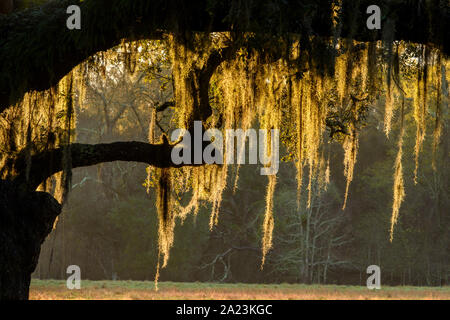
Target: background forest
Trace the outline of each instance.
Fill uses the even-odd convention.
[[[328,143],[322,156],[328,159],[330,182],[325,190],[319,187],[320,181],[312,180],[311,205],[306,207],[307,182],[303,183],[302,199],[297,207],[297,185],[295,164],[285,161],[280,167],[273,211],[275,219],[273,246],[261,271],[261,243],[265,204],[266,177],[259,175],[259,167],[254,165],[241,166],[238,181],[235,185],[236,168],[232,168],[220,211],[219,224],[209,232],[210,207],[202,206],[197,215],[189,215],[183,223],[177,223],[174,244],[168,266],[161,270],[160,281],[204,281],[261,283],[286,282],[349,284],[365,284],[367,266],[374,264],[381,266],[382,284],[433,286],[450,284],[450,220],[448,146],[448,108],[443,108],[443,127],[436,170],[432,169],[432,138],[425,139],[420,165],[417,184],[413,183],[415,126],[413,121],[406,121],[403,151],[406,198],[401,208],[394,239],[390,242],[392,203],[393,169],[397,151],[398,122],[393,123],[390,138],[386,138],[383,125],[384,96],[371,105],[360,138],[360,147],[346,209],[341,210],[347,181],[343,174],[343,149],[338,143]],[[158,220],[155,203],[156,199],[144,164],[125,162],[113,162],[92,167],[73,169],[71,192],[54,230],[43,245],[39,263],[33,276],[42,279],[65,279],[67,265],[80,265],[83,279],[154,280],[158,256]],[[152,107],[166,109],[156,115],[156,131],[169,132],[172,128],[170,106],[163,104],[172,98],[172,81],[171,68],[163,42],[150,43],[147,58],[141,58],[133,73],[127,71],[120,59],[111,59],[103,71],[108,77],[101,77],[102,72],[95,72],[86,86],[83,104],[76,103],[76,143],[101,143],[130,140],[147,141]],[[431,133],[434,123],[430,117],[427,130]],[[412,101],[407,100],[404,108],[412,108]]]

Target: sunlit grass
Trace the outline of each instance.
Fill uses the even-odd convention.
[[[158,284],[159,290],[155,291],[153,281],[93,281],[83,280],[81,290],[67,290],[65,281],[55,280],[32,280],[30,295],[31,300],[58,300],[62,299],[79,300],[101,299],[116,300],[178,300],[196,299],[219,300],[239,299],[250,300],[256,299],[267,300],[277,299],[284,300],[300,300],[304,299],[325,300],[370,300],[389,299],[393,300],[414,299],[422,299],[426,300],[437,299],[450,300],[450,287],[383,287],[379,290],[369,290],[365,287],[361,286],[306,285],[300,284],[229,284],[207,283],[185,283],[163,282]]]

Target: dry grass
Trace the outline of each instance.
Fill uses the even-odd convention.
[[[380,290],[369,290],[365,287],[351,286],[312,285],[312,286],[296,284],[266,285],[231,284],[195,283],[182,283],[164,282],[159,284],[159,290],[155,292],[153,282],[127,281],[82,281],[82,290],[68,290],[64,281],[48,280],[33,280],[30,292],[30,299],[35,300],[159,300],[187,300],[191,299],[222,300],[298,300],[306,299],[311,300],[401,300],[405,299],[442,300],[450,300],[450,287],[433,288],[427,287],[385,287]]]

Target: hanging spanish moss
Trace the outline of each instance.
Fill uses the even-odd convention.
[[[262,251],[262,256],[261,269],[264,267],[266,256],[268,252],[272,246],[272,236],[274,227],[273,206],[273,199],[275,190],[276,180],[276,175],[270,175],[266,193],[266,209],[264,217],[263,228]]]
[[[394,100],[392,84],[390,71],[389,71],[387,76],[388,78],[386,86],[387,86],[386,91],[386,97],[384,121],[384,131],[387,137],[389,137],[389,134],[391,129],[391,125],[393,114],[393,108]]]
[[[357,157],[358,145],[359,144],[358,133],[354,128],[350,135],[346,137],[343,144],[344,152],[344,175],[347,181],[346,186],[344,199],[343,210],[346,208],[348,198],[349,190],[350,185],[353,179],[355,165]]]
[[[159,224],[158,231],[158,235],[159,251],[162,255],[163,260],[162,267],[166,267],[169,257],[170,248],[173,246],[174,235],[175,219],[174,213],[171,207],[171,176],[170,169],[160,169],[156,191],[157,193],[157,200],[156,205],[157,207]]]
[[[65,135],[63,143],[63,156],[62,160],[63,164],[62,168],[63,168],[60,184],[61,184],[61,190],[60,199],[61,203],[66,202],[68,193],[71,187],[72,169],[72,165],[71,152],[70,145],[72,141],[72,135],[74,127],[75,127],[74,122],[73,83],[73,74],[71,73],[63,79],[62,84],[64,85],[62,95],[64,97],[64,101],[65,105],[63,109],[65,110],[64,121],[64,127]]]
[[[437,56],[435,68],[436,72],[435,71],[436,83],[436,99],[435,120],[435,124],[433,132],[433,141],[432,150],[433,154],[432,159],[432,167],[435,172],[437,170],[436,165],[437,150],[439,145],[442,132],[442,97],[441,95],[443,83],[446,81],[445,76],[445,66],[441,62],[441,56],[438,52]]]
[[[434,51],[427,45],[418,45],[394,41],[395,26],[389,18],[383,31],[383,41],[362,43],[351,38],[357,32],[354,18],[347,32],[351,35],[342,40],[343,16],[342,0],[331,1],[332,35],[328,38],[320,38],[312,35],[306,26],[303,35],[283,34],[279,36],[234,32],[183,32],[168,34],[165,40],[172,70],[174,111],[169,126],[192,131],[194,121],[202,121],[203,129],[218,128],[226,138],[225,130],[261,128],[265,134],[264,157],[274,154],[271,130],[279,130],[290,161],[295,161],[298,209],[300,205],[302,184],[307,189],[306,207],[311,208],[315,181],[319,181],[319,192],[326,189],[330,182],[330,156],[324,156],[324,145],[334,143],[342,144],[344,171],[346,182],[343,209],[347,206],[350,188],[355,173],[360,133],[369,112],[376,109],[376,100],[384,104],[384,111],[382,131],[389,137],[397,105],[401,99],[401,127],[394,169],[393,203],[390,235],[391,241],[405,194],[402,161],[405,111],[404,100],[410,98],[407,86],[400,82],[399,59],[407,60],[417,78],[409,87],[414,91],[414,119],[416,126],[414,182],[418,180],[419,158],[426,132],[428,85],[430,59]],[[129,74],[137,73],[141,52],[145,47],[142,43],[124,40],[117,48],[96,54],[66,75],[57,86],[45,92],[28,92],[20,103],[0,115],[0,137],[1,141],[0,178],[14,177],[12,161],[25,154],[27,173],[32,165],[32,156],[40,151],[63,147],[63,170],[46,181],[41,187],[55,195],[63,203],[70,188],[72,157],[69,145],[75,141],[76,109],[83,106],[88,85],[107,77],[113,60]],[[234,142],[240,149],[227,151],[228,143],[224,143],[223,156],[224,163],[190,165],[179,168],[147,168],[146,186],[148,192],[154,186],[158,216],[158,249],[157,282],[160,269],[167,265],[174,240],[174,228],[177,217],[183,222],[189,214],[197,214],[201,205],[205,204],[211,207],[209,228],[213,229],[219,222],[224,191],[229,187],[238,190],[240,162],[231,170],[227,158],[244,151],[250,138],[244,136]],[[276,215],[274,197],[277,175],[269,174],[265,197],[266,204],[262,228],[262,267],[271,248]],[[433,133],[433,168],[443,125],[442,97],[446,80],[445,66],[439,54],[434,67],[436,92],[435,125]],[[148,142],[155,145],[165,136],[159,126],[156,106],[149,106],[150,112]],[[234,173],[234,180],[229,184],[230,173]],[[356,10],[356,6],[350,6],[348,10]]]
[[[295,122],[296,130],[295,134],[297,143],[295,147],[296,149],[296,155],[297,159],[296,164],[297,173],[296,177],[297,183],[297,207],[300,208],[301,191],[302,187],[303,179],[303,107],[303,82],[294,82],[294,93],[291,98],[292,100],[292,106],[294,106],[295,112]]]
[[[363,126],[369,104],[384,91],[385,108],[384,131],[389,136],[396,103],[394,91],[403,92],[400,82],[399,58],[404,52],[402,44],[392,42],[392,34],[386,34],[384,51],[380,43],[361,44],[354,41],[331,40],[330,45],[338,49],[329,64],[337,65],[334,78],[319,70],[320,66],[309,57],[312,43],[294,36],[286,42],[281,41],[278,45],[286,48],[285,53],[276,59],[265,53],[246,47],[239,49],[236,57],[225,59],[217,68],[210,81],[211,87],[209,92],[212,110],[211,117],[201,120],[209,127],[218,126],[224,134],[226,129],[240,128],[244,130],[251,128],[256,124],[263,129],[280,129],[293,140],[285,141],[297,168],[298,201],[303,180],[303,169],[308,168],[307,207],[311,205],[312,182],[317,177],[320,183],[320,189],[326,189],[330,179],[330,160],[323,157],[322,145],[326,138],[325,131],[329,128],[331,140],[342,143],[344,154],[344,174],[346,181],[343,209],[346,208],[351,183],[353,179],[359,144],[359,132]],[[194,106],[199,107],[197,94],[192,92],[201,90],[196,73],[208,64],[208,57],[216,51],[232,46],[234,38],[229,34],[216,34],[208,38],[202,35],[193,34],[180,36],[171,35],[169,39],[174,77],[176,107],[180,107],[174,122],[188,130],[194,118],[198,120]],[[183,185],[178,190],[179,194],[188,191],[192,194],[190,200],[185,206],[175,199],[173,209],[182,220],[191,212],[197,213],[201,201],[211,202],[210,229],[218,223],[223,191],[227,188],[227,178],[230,172],[227,164],[174,169],[172,185]],[[263,260],[270,249],[274,217],[272,193],[276,179],[269,178],[266,200],[266,210],[263,227]],[[426,91],[423,81],[427,62],[421,62],[417,65],[421,75],[420,101],[416,110],[422,126],[425,122],[425,100],[422,93]],[[295,129],[290,133],[280,125],[284,116],[291,117]],[[395,192],[395,205],[399,209],[402,199],[399,186]],[[238,187],[239,167],[237,163],[232,187],[235,191]],[[396,162],[396,185],[400,186],[401,163]],[[378,71],[380,62],[385,64],[384,73]],[[238,144],[244,149],[247,136]],[[385,52],[385,59],[377,59],[380,52]],[[181,182],[178,176],[189,177]],[[339,25],[337,21],[335,27],[338,34]],[[226,163],[227,150],[223,150]],[[398,210],[394,210],[393,217],[398,214]],[[244,35],[247,40],[250,35]]]
[[[394,236],[394,228],[398,220],[400,207],[404,199],[405,195],[402,163],[403,147],[404,125],[404,96],[402,102],[400,120],[400,130],[398,144],[398,150],[395,162],[394,171],[393,201],[392,210],[391,220],[390,235],[390,240],[392,243]]]
[[[392,19],[388,19],[384,26],[383,31],[383,45],[386,52],[387,67],[386,78],[386,89],[385,104],[384,127],[384,132],[388,138],[391,128],[391,123],[393,115],[394,96],[393,95],[392,81],[393,75],[393,62],[394,58],[393,51],[393,44],[395,29],[394,23]]]
[[[427,46],[421,45],[421,50],[418,61],[417,82],[415,102],[414,109],[414,117],[416,124],[416,138],[414,150],[415,160],[414,179],[414,183],[417,184],[418,180],[419,158],[420,153],[422,149],[423,143],[425,139],[426,133],[426,119],[427,97],[428,64],[429,50]]]
[[[150,117],[148,133],[148,142],[151,143],[156,143],[155,132],[156,114],[156,110],[152,109],[150,112]],[[152,175],[156,169],[150,166],[146,168],[147,172],[147,177],[146,182],[145,184],[147,189],[147,193],[150,193],[150,189],[152,185],[152,180],[153,182]]]

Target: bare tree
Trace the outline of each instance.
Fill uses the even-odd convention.
[[[345,214],[336,204],[336,200],[333,196],[334,187],[330,186],[328,191],[320,190],[319,184],[316,179],[311,185],[311,201],[309,206],[305,203],[298,207],[293,192],[287,192],[279,196],[289,198],[279,200],[284,206],[277,208],[276,213],[279,217],[279,228],[286,229],[278,233],[275,239],[274,250],[269,262],[273,265],[273,273],[290,274],[297,280],[307,283],[326,283],[329,271],[334,267],[349,263],[337,255],[336,249],[349,242],[349,236],[342,227],[346,218]],[[305,197],[308,191],[304,191]]]

